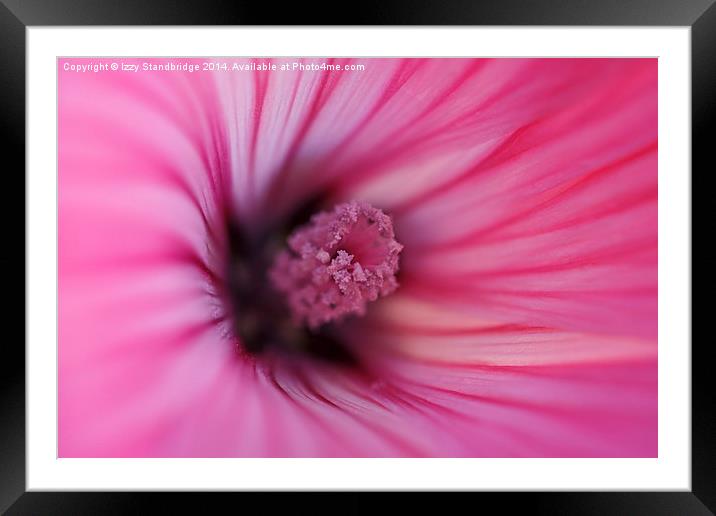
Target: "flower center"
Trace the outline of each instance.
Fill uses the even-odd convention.
[[[314,215],[308,224],[295,230],[288,238],[288,248],[277,255],[269,271],[269,276],[275,288],[283,294],[296,324],[305,324],[314,329],[330,322],[339,320],[350,314],[364,315],[369,302],[391,293],[397,288],[396,274],[399,266],[399,254],[404,247],[396,241],[391,218],[380,210],[364,202],[354,202],[337,205],[332,212],[322,212]]]

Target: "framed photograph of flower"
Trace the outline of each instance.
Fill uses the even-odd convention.
[[[9,155],[15,154],[26,171],[26,342],[8,351],[27,365],[5,379],[10,407],[3,505],[12,514],[81,514],[101,507],[126,512],[132,495],[74,495],[54,491],[440,490],[445,491],[543,491],[505,502],[556,511],[707,515],[714,508],[713,383],[691,339],[691,167],[713,163],[704,139],[713,109],[716,8],[707,0],[651,3],[635,0],[593,9],[540,2],[445,6],[391,4],[359,21],[327,19],[321,27],[304,12],[292,21],[312,26],[274,26],[293,12],[260,13],[255,6],[158,2],[145,10],[82,2],[8,2],[2,6]]]

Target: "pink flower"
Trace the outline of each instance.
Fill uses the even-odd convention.
[[[657,60],[653,59],[352,59],[306,60],[302,63],[362,64],[364,71],[279,70],[296,60],[272,60],[278,71],[143,71],[142,62],[201,65],[202,59],[130,59],[139,72],[65,72],[64,64],[88,64],[93,60],[71,59],[59,62],[59,456],[68,457],[399,456],[539,457],[656,457],[657,450]],[[374,225],[390,231],[381,238]]]

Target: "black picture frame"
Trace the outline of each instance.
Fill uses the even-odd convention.
[[[8,202],[2,203],[6,252],[0,253],[4,281],[6,308],[2,311],[5,328],[19,328],[26,305],[9,292],[25,292],[25,228],[17,214],[24,213],[25,121],[25,28],[46,25],[281,25],[285,24],[336,25],[585,25],[690,26],[691,30],[692,118],[692,168],[706,176],[716,170],[711,138],[716,109],[716,0],[495,0],[487,2],[414,0],[361,2],[359,8],[338,10],[336,4],[313,6],[304,3],[275,6],[272,2],[253,2],[221,0],[122,0],[0,0],[0,118],[4,181]],[[692,488],[691,492],[477,493],[478,501],[469,501],[476,508],[489,501],[507,512],[517,509],[546,514],[635,514],[668,515],[714,514],[716,510],[715,386],[708,350],[712,342],[694,340],[692,347]],[[25,492],[25,351],[19,337],[5,340],[1,346],[0,487],[0,510],[12,514],[130,514],[153,512],[146,503],[158,500],[166,513],[172,505],[204,512],[215,502],[230,507],[238,497],[251,497],[245,493],[198,494],[190,497],[185,493],[115,493]],[[340,504],[339,512],[364,512],[372,497],[352,495]],[[308,501],[313,510],[325,505],[312,495],[295,495]],[[692,211],[692,220],[710,220],[711,215],[700,216]],[[414,498],[426,509],[431,505],[419,495]],[[25,325],[20,332],[24,341]]]

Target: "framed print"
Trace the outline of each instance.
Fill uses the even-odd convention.
[[[363,10],[360,21],[313,19],[305,12],[260,13],[253,4],[153,4],[145,9],[80,2],[9,2],[2,8],[6,152],[24,172],[25,207],[4,206],[9,221],[25,210],[25,261],[7,265],[25,270],[25,345],[7,345],[11,373],[3,379],[7,405],[2,508],[10,514],[127,512],[138,491],[481,491],[530,491],[490,496],[540,512],[707,514],[714,508],[713,385],[702,347],[691,340],[691,167],[707,167],[706,133],[713,116],[715,7],[709,2],[631,2],[591,8],[513,3],[445,6],[388,4],[378,15]],[[21,319],[16,303],[7,319]]]

